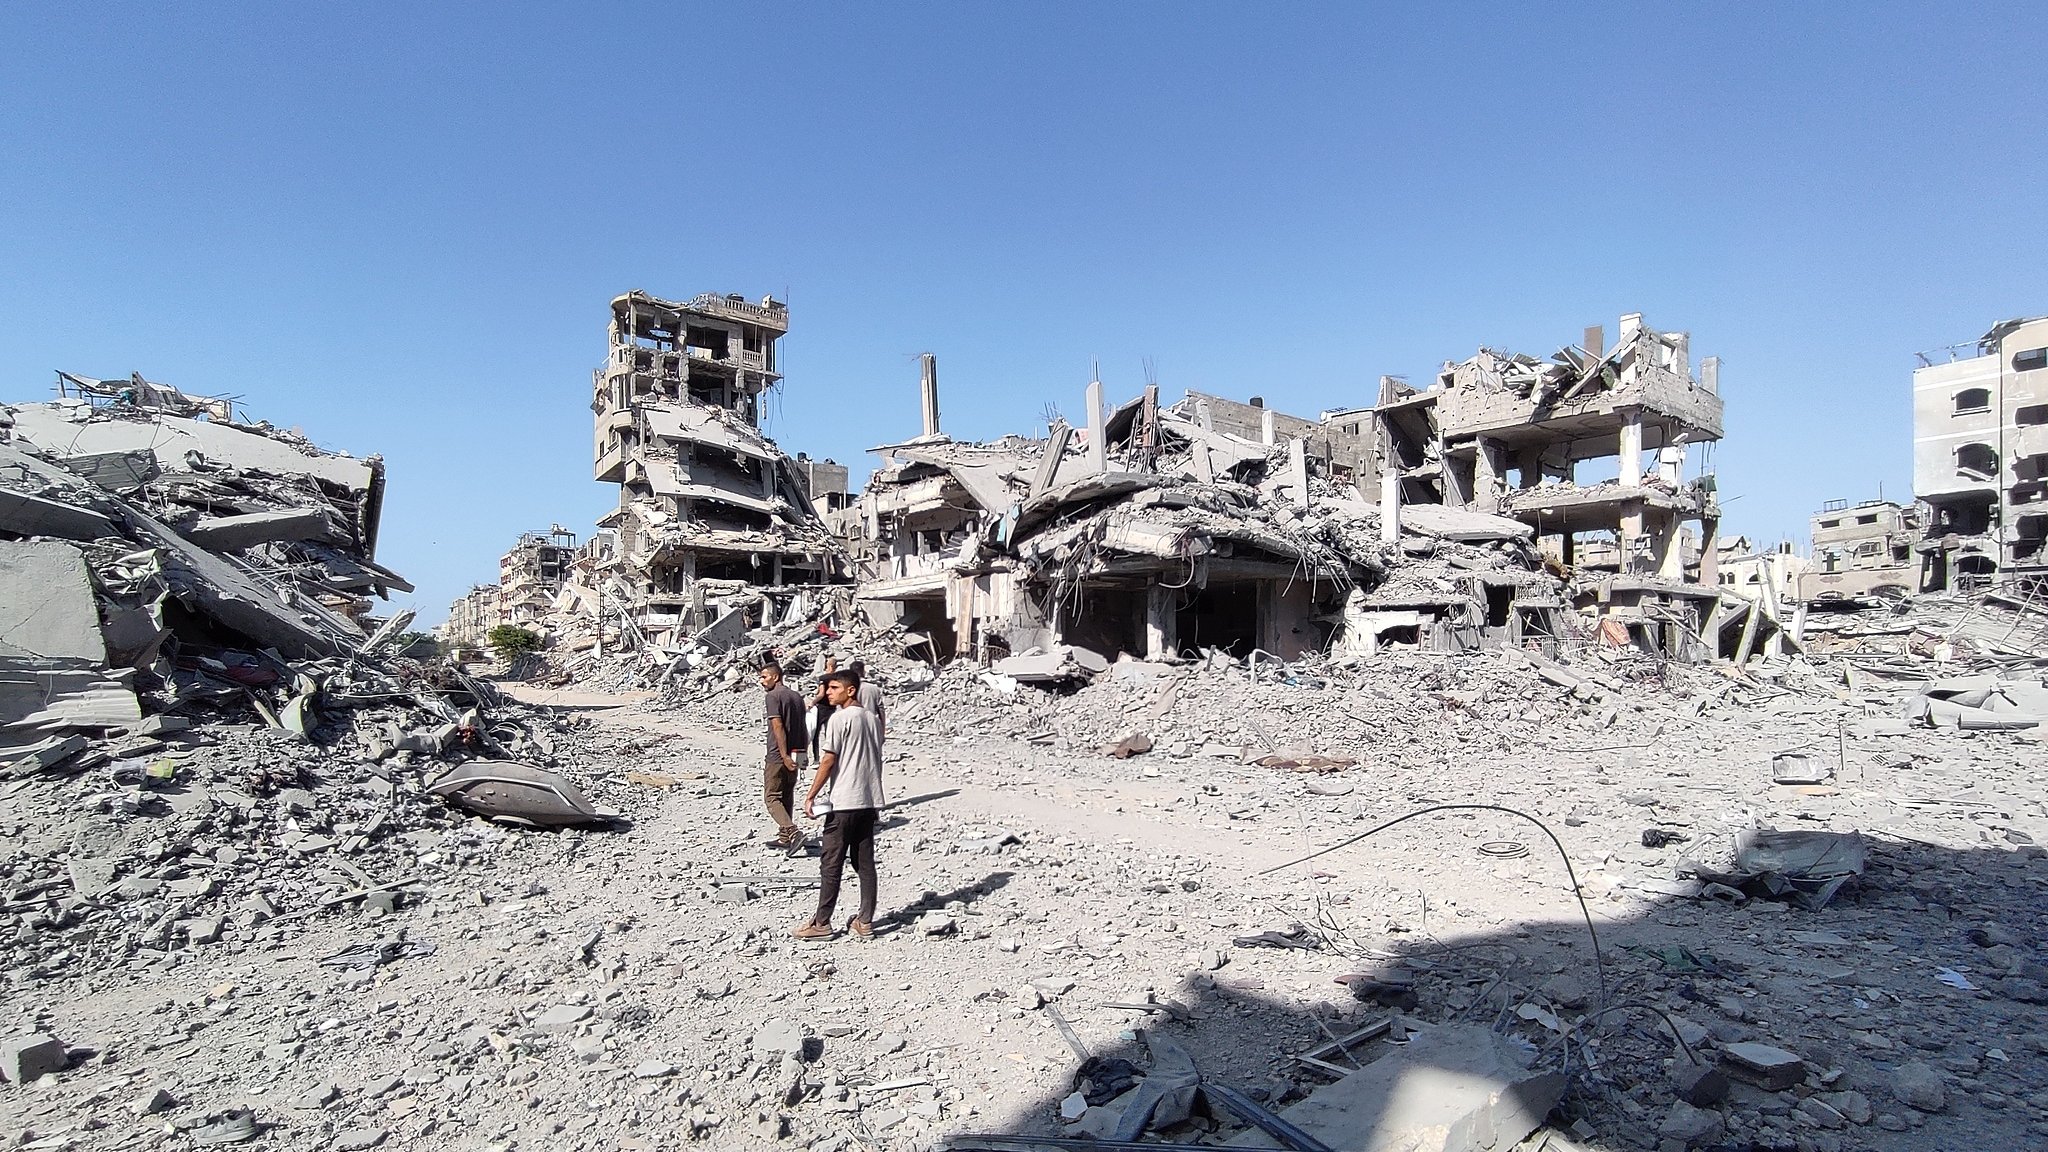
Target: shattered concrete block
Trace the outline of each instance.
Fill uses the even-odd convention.
[[[12,1037],[0,1042],[0,1079],[20,1086],[41,1076],[63,1070],[67,1060],[67,1050],[64,1044],[49,1035],[37,1033]]]
[[[1540,1125],[1561,1097],[1567,1082],[1563,1074],[1534,1072],[1522,1063],[1525,1057],[1482,1026],[1456,1025],[1419,1031],[1404,1049],[1383,1057],[1280,1112],[1279,1116],[1339,1152],[1477,1152],[1511,1147]],[[1233,1147],[1270,1147],[1264,1133],[1251,1131],[1229,1141]]]
[[[1754,1042],[1742,1042],[1728,1045],[1722,1049],[1722,1069],[1734,1077],[1756,1085],[1768,1091],[1782,1091],[1803,1082],[1805,1078],[1805,1062],[1796,1054],[1775,1046]]]
[[[205,518],[185,530],[184,535],[194,543],[215,551],[239,551],[266,542],[288,542],[329,539],[333,533],[326,512],[318,508],[300,508],[287,510]]]
[[[550,1008],[534,1019],[533,1026],[543,1032],[562,1033],[573,1031],[584,1021],[589,1019],[593,1014],[591,1007],[580,1005],[558,1005]]]
[[[1897,1067],[1892,1074],[1892,1095],[1901,1103],[1923,1112],[1941,1112],[1946,1106],[1946,1089],[1941,1072],[1922,1061],[1913,1061]]]
[[[753,1035],[752,1046],[757,1053],[770,1054],[801,1054],[804,1046],[803,1028],[795,1021],[784,1018],[776,1018],[769,1021]]]
[[[1711,1064],[1691,1062],[1681,1054],[1675,1062],[1672,1072],[1674,1092],[1682,1100],[1696,1107],[1707,1107],[1718,1103],[1726,1098],[1731,1086],[1727,1076]]]
[[[1725,1121],[1717,1111],[1699,1108],[1682,1100],[1674,1102],[1659,1127],[1658,1135],[1666,1139],[1680,1141],[1689,1147],[1716,1143],[1725,1133]]]

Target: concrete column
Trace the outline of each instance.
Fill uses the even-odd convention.
[[[1305,442],[1301,439],[1296,437],[1289,442],[1289,472],[1290,482],[1294,490],[1294,502],[1298,508],[1305,510],[1309,507],[1308,474],[1306,464]]]
[[[1178,647],[1176,612],[1177,600],[1175,591],[1155,583],[1148,588],[1146,609],[1145,640],[1146,659],[1152,661],[1163,660],[1176,654]]]
[[[1682,483],[1686,453],[1686,445],[1681,442],[1661,447],[1658,452],[1658,468],[1659,478],[1664,482],[1674,487]]]
[[[1536,488],[1540,485],[1542,474],[1541,459],[1544,450],[1540,445],[1521,449],[1517,457],[1518,488],[1524,490]]]
[[[923,435],[927,437],[937,436],[940,432],[940,421],[936,364],[935,354],[927,352],[920,355],[923,426]]]
[[[1636,569],[1634,558],[1643,534],[1644,525],[1643,506],[1639,499],[1629,503],[1620,517],[1618,536],[1619,549],[1618,574],[1627,575],[1633,573]]]
[[[1561,533],[1560,559],[1565,568],[1571,568],[1575,566],[1575,533],[1567,530]]]
[[[1380,506],[1381,542],[1388,544],[1398,543],[1400,532],[1400,473],[1397,468],[1389,467],[1381,474]]]
[[[1642,454],[1643,447],[1641,414],[1639,409],[1630,409],[1623,413],[1623,422],[1619,435],[1619,482],[1624,487],[1639,487],[1643,471]]]
[[[1718,545],[1717,541],[1718,517],[1704,517],[1701,522],[1701,530],[1700,583],[1707,586],[1717,586],[1719,582],[1718,577]]]
[[[1099,380],[1089,383],[1086,392],[1086,413],[1088,422],[1087,445],[1091,474],[1098,475],[1107,472],[1105,434],[1105,418],[1103,412],[1103,389]]]
[[[1275,414],[1272,409],[1261,409],[1261,443],[1270,446],[1277,443],[1276,435]]]
[[[1675,513],[1667,513],[1663,521],[1662,529],[1658,539],[1657,574],[1661,580],[1683,581],[1682,521]]]
[[[1475,442],[1475,461],[1473,489],[1469,505],[1487,513],[1498,513],[1504,482],[1504,450],[1498,441],[1479,436]]]

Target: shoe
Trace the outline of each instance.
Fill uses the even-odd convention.
[[[826,924],[819,924],[812,920],[808,920],[792,930],[792,937],[801,940],[820,940],[832,938],[836,933]]]
[[[786,856],[790,858],[798,858],[807,855],[808,849],[808,843],[806,839],[799,837],[788,844],[785,850]]]
[[[855,918],[848,921],[847,930],[858,937],[870,938],[875,934],[871,923]]]

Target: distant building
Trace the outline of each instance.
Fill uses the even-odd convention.
[[[448,619],[435,632],[443,646],[451,650],[482,648],[491,628],[496,626],[499,588],[495,585],[476,585],[451,605]]]
[[[1717,586],[1720,590],[1752,601],[1769,598],[1781,605],[1791,603],[1798,594],[1799,582],[1809,569],[1809,561],[1795,554],[1792,543],[1783,542],[1769,549],[1760,549],[1744,536],[1738,536],[1732,540],[1720,542],[1720,554],[1717,565]]]
[[[1961,345],[1942,350],[1951,360],[1937,364],[1932,353],[1919,354],[1923,366],[1914,372],[1914,492],[1928,512],[1921,529],[1917,586],[1924,591],[1981,587],[2001,577],[2048,575],[2043,543],[2048,537],[2048,317],[2001,321],[1974,344],[1975,356],[1957,357]]]
[[[513,548],[501,557],[496,602],[496,624],[538,629],[551,609],[577,552],[577,535],[559,525],[552,525],[549,532],[530,532],[522,534]]]
[[[1918,570],[1911,551],[1918,524],[1918,510],[1885,500],[1866,500],[1851,507],[1846,500],[1832,500],[1810,520],[1811,564],[1799,579],[1798,597],[1808,602],[1904,595],[1917,588]]]

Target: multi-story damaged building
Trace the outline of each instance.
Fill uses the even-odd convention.
[[[451,604],[447,620],[434,631],[444,647],[452,651],[477,650],[486,644],[490,630],[498,625],[499,587],[495,585],[477,585]]]
[[[1798,577],[1798,599],[1811,603],[1903,596],[1917,588],[1918,568],[1911,551],[1917,534],[1917,510],[1892,501],[1873,499],[1852,506],[1845,500],[1829,500],[1810,520],[1811,560]]]
[[[1577,605],[1636,632],[1641,643],[1675,653],[1718,624],[1718,508],[1712,476],[1684,479],[1688,448],[1719,439],[1723,431],[1718,358],[1704,358],[1694,376],[1687,333],[1656,332],[1634,313],[1621,318],[1616,344],[1606,347],[1603,326],[1588,327],[1580,344],[1566,346],[1547,359],[1484,348],[1462,363],[1446,363],[1431,387],[1421,391],[1395,378],[1383,378],[1377,406],[1342,418],[1371,426],[1384,502],[1447,504],[1528,524],[1576,579]],[[1581,536],[1614,542],[1607,564],[1588,570],[1578,555]],[[1612,459],[1613,479],[1584,479],[1580,469]],[[1688,569],[1687,525],[1698,526],[1697,569]]]
[[[934,376],[927,362],[926,427],[917,439],[875,449],[885,460],[858,501],[837,519],[863,577],[862,598],[887,604],[940,655],[1068,645],[1157,657],[1205,646],[1290,658],[1332,646],[1365,653],[1388,641],[1447,647],[1557,640],[1577,610],[1640,644],[1685,657],[1711,655],[1777,631],[1745,623],[1763,611],[1739,599],[1724,608],[1716,567],[1718,514],[1712,477],[1684,478],[1687,448],[1721,437],[1718,361],[1708,358],[1695,378],[1686,334],[1655,331],[1628,315],[1611,350],[1597,327],[1547,361],[1488,349],[1445,369],[1427,390],[1387,377],[1375,406],[1329,411],[1316,421],[1197,392],[1161,408],[1156,389],[1108,411],[1091,385],[1084,428],[1055,424],[1047,438],[960,445],[938,432]],[[1605,568],[1580,563],[1580,537],[1611,544]],[[1544,570],[1537,539],[1547,539],[1570,583]],[[1614,479],[1582,480],[1579,468],[1612,458]],[[1456,554],[1452,570],[1432,571],[1435,557]]]
[[[796,588],[841,579],[843,556],[813,509],[804,473],[759,430],[762,396],[781,380],[777,344],[789,327],[787,307],[769,296],[756,303],[737,296],[702,295],[681,304],[635,291],[611,301],[608,362],[593,373],[596,479],[620,485],[619,507],[598,522],[616,533],[616,552],[599,567],[607,606],[626,614],[638,635],[656,643],[679,641],[740,599],[755,606],[793,595]]]
[[[494,626],[505,625],[527,628],[539,627],[553,608],[577,550],[577,535],[557,524],[548,531],[523,533],[512,548],[500,559],[500,577],[497,588]]]
[[[1194,392],[1170,407],[1160,405],[1157,387],[1113,409],[1103,408],[1100,383],[1089,386],[1084,427],[1055,422],[1044,439],[1013,436],[991,443],[955,443],[937,428],[933,376],[927,368],[926,427],[917,439],[874,449],[885,458],[859,499],[837,521],[848,536],[870,617],[903,624],[936,659],[1044,652],[1022,666],[1059,665],[1058,646],[1158,659],[1209,649],[1290,660],[1335,646],[1362,653],[1388,642],[1453,648],[1523,640],[1525,622],[1533,635],[1556,636],[1557,581],[1538,570],[1529,528],[1509,519],[1441,508],[1414,510],[1401,545],[1374,524],[1381,510],[1351,480],[1371,460],[1370,443],[1357,429]],[[1525,586],[1532,616],[1512,612]]]
[[[2002,321],[1974,343],[1919,355],[1922,366],[1914,372],[1914,492],[1927,511],[1915,549],[1920,557],[1917,585],[1920,591],[1979,588],[1999,579],[2038,579],[2048,572],[2048,432],[2048,317]]]

